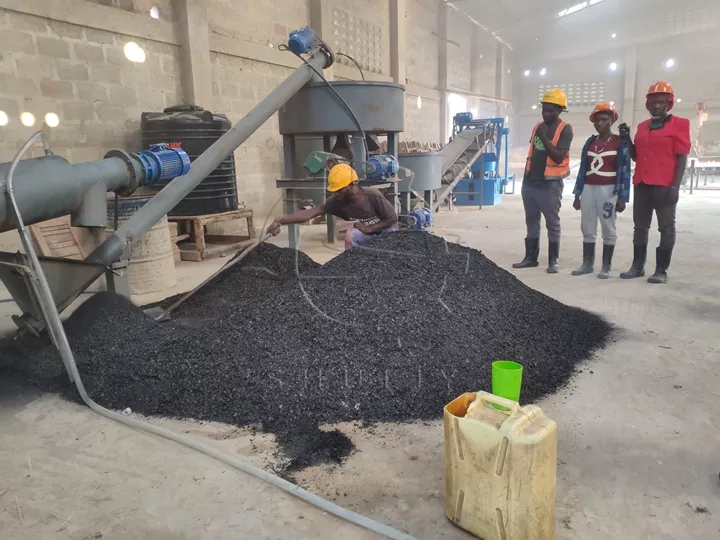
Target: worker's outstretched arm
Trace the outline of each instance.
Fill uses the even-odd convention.
[[[267,232],[274,235],[277,235],[283,225],[302,223],[308,221],[325,213],[326,213],[325,206],[326,205],[322,204],[312,208],[304,209],[282,217],[276,220],[268,227]]]

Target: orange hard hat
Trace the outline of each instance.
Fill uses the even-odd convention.
[[[591,122],[593,122],[595,114],[601,112],[605,112],[612,113],[613,118],[613,122],[615,122],[619,119],[619,115],[617,111],[614,106],[610,103],[602,102],[597,105],[592,112],[589,117]]]
[[[671,84],[667,82],[663,81],[657,81],[649,87],[646,97],[648,99],[650,95],[657,94],[669,94],[669,102],[668,111],[672,109],[674,105],[674,90]],[[647,101],[646,104],[647,107]]]

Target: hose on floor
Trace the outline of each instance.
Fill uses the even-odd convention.
[[[41,305],[51,338],[58,349],[70,377],[84,403],[98,414],[122,424],[172,441],[198,451],[232,467],[262,480],[324,511],[344,520],[389,538],[400,540],[415,540],[412,536],[337,505],[272,474],[247,463],[237,457],[214,448],[206,444],[188,437],[142,421],[124,416],[99,405],[87,394],[66,335],[49,286],[32,243],[28,236],[14,195],[13,176],[17,165],[27,151],[39,138],[43,138],[46,154],[50,153],[49,144],[42,131],[38,131],[27,141],[15,156],[8,171],[5,185],[7,195],[10,201],[17,220],[18,229],[26,254],[30,260],[31,281]]]

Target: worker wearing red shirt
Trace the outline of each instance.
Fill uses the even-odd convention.
[[[633,179],[634,189],[633,215],[634,223],[634,254],[632,266],[628,271],[620,274],[624,280],[645,276],[644,268],[647,256],[648,232],[655,212],[661,237],[656,252],[656,268],[654,274],[647,281],[651,283],[665,283],[676,236],[676,208],[679,198],[679,190],[686,167],[687,157],[691,149],[689,120],[669,114],[674,104],[674,91],[670,84],[660,81],[649,87],[646,98],[646,107],[652,117],[638,125],[634,143],[630,138],[630,128],[624,124],[620,126],[620,135],[629,142],[631,158],[637,162]]]

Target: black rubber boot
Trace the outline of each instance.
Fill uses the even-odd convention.
[[[643,244],[641,245],[634,245],[634,255],[633,262],[629,270],[620,274],[620,279],[632,279],[642,277],[645,275],[644,268],[647,256],[647,244]]]
[[[512,264],[512,267],[518,269],[533,267],[537,267],[539,264],[538,260],[539,256],[539,239],[529,239],[525,238],[525,257],[521,262]]]
[[[596,243],[583,243],[583,261],[581,266],[577,269],[572,271],[572,275],[576,276],[581,275],[589,274],[594,272],[595,252]]]
[[[670,262],[672,253],[672,249],[660,248],[656,248],[656,267],[655,272],[648,280],[649,283],[667,283],[667,272]]]
[[[603,245],[603,249],[602,262],[601,272],[598,274],[598,278],[603,279],[609,279],[611,276],[612,258],[614,253],[615,245]]]
[[[559,241],[555,242],[549,242],[548,253],[548,264],[547,273],[553,274],[558,273],[559,269],[558,266],[559,260],[559,256],[560,242]]]

